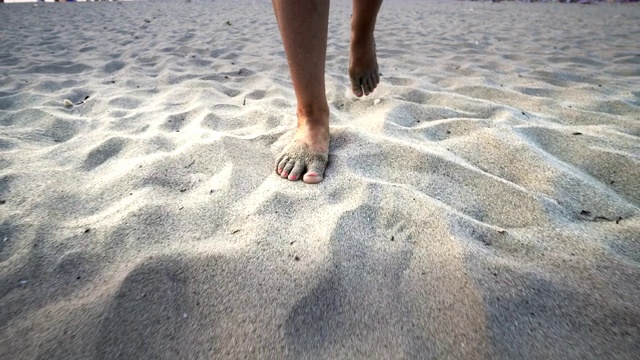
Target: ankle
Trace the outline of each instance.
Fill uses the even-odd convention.
[[[374,39],[373,34],[363,34],[361,33],[357,34],[352,32],[350,41],[350,45],[351,51],[359,51],[371,49],[374,45]]]
[[[323,137],[328,136],[329,132],[329,114],[328,109],[326,113],[323,112],[314,114],[313,116],[302,115],[298,114],[298,127],[297,125],[298,132],[314,134],[315,136],[319,136]]]
[[[329,114],[329,108],[326,102],[323,104],[317,105],[315,104],[303,106],[304,105],[298,105],[297,110],[297,116],[300,122],[311,122],[328,120]]]
[[[351,36],[351,45],[359,45],[366,44],[372,41],[374,37],[375,24],[357,25],[354,23],[352,23]]]
[[[297,127],[299,131],[309,132],[321,134],[328,133],[329,131],[329,124],[328,115],[325,117],[310,117],[312,118],[304,117],[298,117],[298,123]]]
[[[324,152],[328,151],[328,145],[330,137],[330,129],[329,129],[328,121],[325,123],[311,123],[299,122],[294,139],[306,143],[314,151]]]

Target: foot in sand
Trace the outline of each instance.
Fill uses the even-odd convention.
[[[370,36],[360,37],[352,36],[350,47],[350,55],[349,74],[353,93],[359,97],[372,93],[379,83],[380,79],[379,70],[376,56],[375,41],[372,33]]]
[[[323,180],[323,174],[328,162],[328,149],[330,137],[328,123],[328,112],[324,120],[315,122],[300,120],[294,139],[279,156],[276,162],[276,171],[282,178],[286,178],[292,181],[301,179],[306,183],[313,184],[318,183]]]

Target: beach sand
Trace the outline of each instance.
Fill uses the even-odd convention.
[[[351,94],[347,75],[350,2],[332,1],[326,79],[332,130],[330,164],[323,182],[316,186],[284,180],[275,175],[275,158],[291,138],[295,125],[295,101],[282,45],[269,1],[200,1],[182,2],[39,4],[4,4],[0,9],[0,359],[203,359],[207,358],[320,359],[637,359],[640,353],[640,86],[640,6],[388,1],[383,4],[376,32],[382,83],[372,96],[358,99]]]

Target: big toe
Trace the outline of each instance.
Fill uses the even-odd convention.
[[[323,179],[323,175],[320,175],[316,173],[306,173],[303,178],[303,180],[305,183],[312,184],[316,184],[322,181]]]
[[[314,184],[321,182],[323,179],[324,172],[326,168],[327,162],[325,161],[315,161],[308,166],[308,170],[303,177],[303,180],[305,183]]]

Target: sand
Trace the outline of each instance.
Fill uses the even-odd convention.
[[[284,180],[275,175],[274,160],[291,138],[295,125],[295,100],[270,1],[180,2],[40,4],[4,4],[0,9],[0,359],[203,359],[207,358],[320,359],[637,359],[640,349],[640,55],[638,49],[640,6],[388,1],[383,5],[376,34],[382,83],[373,95],[359,100],[350,93],[347,74],[350,6],[348,0],[332,2],[326,78],[332,129],[330,164],[323,182],[316,186]]]

